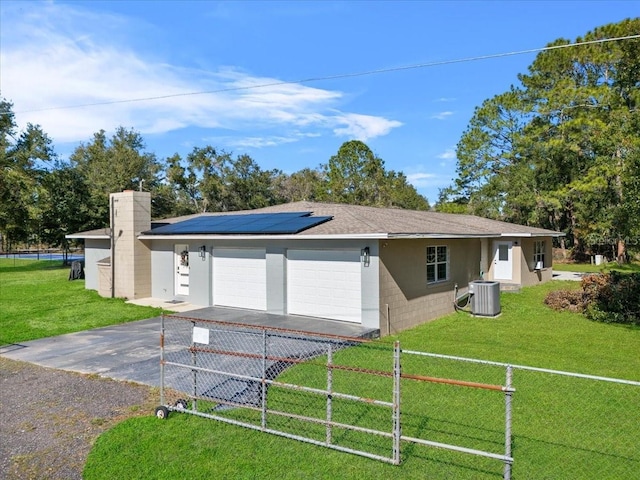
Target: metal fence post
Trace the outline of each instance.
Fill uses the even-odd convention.
[[[197,371],[194,367],[192,370],[193,387],[193,391],[192,393],[193,399],[192,403],[193,411],[197,411]],[[196,321],[192,321],[191,348],[192,366],[195,367],[197,366],[197,355],[195,347],[195,343],[193,339],[193,331],[196,326]]]
[[[160,405],[165,406],[165,389],[164,360],[164,346],[165,324],[165,316],[164,312],[161,316],[161,321],[160,344]]]
[[[512,457],[512,398],[513,394],[512,383],[512,376],[513,374],[511,365],[507,365],[506,369],[505,398],[505,457]],[[511,480],[512,461],[505,461],[504,474],[504,480]]]
[[[399,465],[401,460],[400,453],[401,426],[400,409],[401,396],[400,383],[401,378],[400,347],[400,343],[397,339],[394,344],[394,356],[393,379],[393,433],[393,462],[395,465]]]
[[[332,392],[333,388],[332,367],[332,346],[331,342],[328,343],[327,360],[327,393],[326,416],[326,444],[329,445],[332,443],[332,429],[331,425],[332,417]]]
[[[268,346],[267,341],[267,333],[266,328],[262,330],[263,341],[262,364],[262,371],[261,394],[261,425],[264,430],[266,427],[267,404],[266,400],[267,396],[266,393],[267,385],[266,381],[267,363],[267,350]]]

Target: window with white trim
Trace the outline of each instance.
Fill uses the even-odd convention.
[[[544,269],[545,263],[545,241],[534,241],[534,268],[537,268],[539,266]]]
[[[427,283],[434,283],[448,280],[449,274],[449,254],[447,246],[428,246],[426,249],[427,256],[426,257],[426,261]]]

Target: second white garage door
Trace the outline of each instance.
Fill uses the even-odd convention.
[[[266,260],[264,249],[241,249],[215,248],[213,259],[213,299],[215,305],[226,306],[258,310],[266,310]]]
[[[288,313],[354,322],[361,322],[361,279],[360,250],[287,250],[287,301]]]

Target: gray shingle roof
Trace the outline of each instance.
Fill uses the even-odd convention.
[[[85,238],[104,239],[110,239],[110,228],[102,228],[93,230],[78,232],[71,234],[64,236],[69,239],[81,239]]]
[[[154,225],[174,223],[203,215],[218,215],[252,213],[266,213],[312,211],[314,216],[333,216],[332,220],[296,234],[296,236],[359,236],[398,237],[412,236],[435,237],[472,237],[527,236],[564,236],[559,232],[533,227],[523,226],[469,215],[451,214],[428,211],[415,211],[399,209],[301,201],[252,210],[228,212],[215,212],[189,215],[153,221]],[[110,230],[106,228],[68,235],[67,238],[108,238]]]
[[[388,208],[382,208],[342,204],[330,204],[303,201],[269,207],[250,211],[256,212],[312,211],[313,215],[334,216],[333,220],[301,232],[297,236],[314,235],[370,235],[377,234],[393,236],[503,236],[512,234],[522,236],[562,236],[559,232],[539,228],[523,226],[469,215],[451,214],[428,211],[416,211]]]

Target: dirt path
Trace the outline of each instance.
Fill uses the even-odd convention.
[[[100,434],[121,420],[138,415],[149,415],[158,401],[157,389],[136,384],[104,379],[94,375],[84,375],[41,367],[0,357],[0,479],[81,479],[85,461],[93,443]]]

